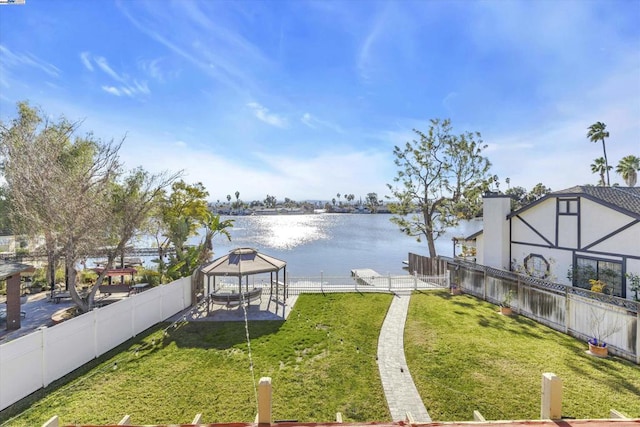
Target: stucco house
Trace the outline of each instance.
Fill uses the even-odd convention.
[[[525,272],[530,275],[555,282],[591,289],[589,279],[598,279],[607,284],[606,292],[624,298],[632,299],[636,296],[626,275],[630,273],[640,274],[640,188],[628,187],[611,187],[578,186],[554,192],[516,211],[510,211],[510,197],[500,194],[486,194],[483,200],[483,230],[466,238],[476,241],[476,263],[507,270]]]

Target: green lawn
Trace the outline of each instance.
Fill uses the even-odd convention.
[[[411,373],[433,419],[441,421],[471,419],[473,409],[479,410],[489,419],[539,419],[541,374],[552,371],[564,380],[564,416],[578,418],[605,418],[612,407],[634,417],[640,417],[640,367],[616,358],[598,359],[585,354],[586,344],[520,316],[504,317],[497,314],[497,307],[468,296],[451,297],[445,292],[415,293],[411,303],[405,333],[405,349]],[[126,414],[132,415],[132,423],[189,423],[196,413],[203,413],[206,423],[253,421],[256,409],[244,324],[202,322],[182,325],[163,334],[162,327],[155,328],[25,400],[20,407],[11,407],[0,414],[0,421],[12,426],[38,426],[56,413],[63,423],[116,423]],[[345,422],[390,421],[375,358],[379,331],[392,297],[388,295],[331,294],[300,296],[287,322],[250,322],[251,347],[256,381],[263,376],[273,377],[273,419],[327,422],[333,420],[336,412],[342,412]],[[17,419],[10,418],[23,411]]]
[[[204,422],[253,422],[257,410],[246,342],[244,323],[198,322],[171,329],[164,339],[162,329],[156,328],[120,347],[88,368],[73,374],[76,379],[62,381],[31,397],[31,405],[20,417],[10,420],[10,426],[39,426],[54,414],[60,415],[62,423],[116,423],[126,414],[131,414],[133,424],[189,423],[197,413],[202,413]],[[332,294],[300,296],[287,322],[252,322],[249,327],[256,382],[263,376],[273,377],[273,419],[293,419],[303,422],[335,420],[335,412],[342,412],[345,421],[390,420],[375,358],[379,331],[391,300],[391,295]],[[10,407],[0,415],[3,422],[14,415]]]
[[[498,314],[496,306],[469,296],[451,296],[446,292],[415,294],[412,298],[405,331],[405,351],[409,367],[417,387],[432,418],[439,421],[456,420],[471,420],[473,410],[478,410],[488,419],[538,419],[540,414],[541,373],[553,372],[563,380],[563,416],[577,418],[605,418],[609,416],[609,409],[614,408],[632,417],[640,417],[640,367],[618,358],[600,359],[585,354],[587,344],[520,316],[506,317]]]

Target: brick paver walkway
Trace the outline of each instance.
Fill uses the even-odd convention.
[[[409,411],[416,422],[431,422],[431,419],[419,395],[407,366],[404,351],[404,329],[411,293],[395,294],[381,329],[378,345],[378,366],[387,402],[393,421],[402,421],[407,419],[406,415]]]

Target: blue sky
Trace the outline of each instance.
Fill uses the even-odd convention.
[[[242,200],[264,199],[267,194],[294,199],[330,199],[338,193],[365,197],[369,191],[384,195],[396,172],[392,148],[413,138],[412,128],[427,130],[429,118],[452,118],[455,133],[480,131],[495,175],[529,189],[539,181],[556,190],[579,184],[598,183],[589,166],[603,149],[586,138],[587,127],[598,120],[606,123],[611,135],[606,144],[609,161],[614,167],[622,156],[640,153],[640,1],[448,1],[444,0],[350,1],[130,1],[27,0],[25,5],[0,5],[0,117],[5,121],[15,116],[15,103],[26,99],[52,116],[84,120],[82,129],[106,140],[126,137],[120,156],[129,169],[140,165],[151,171],[184,169],[186,182],[202,181],[215,201],[239,190]],[[614,172],[612,182],[623,182]]]

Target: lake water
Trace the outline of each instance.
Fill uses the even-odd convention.
[[[234,219],[234,226],[230,229],[231,243],[222,236],[217,236],[214,240],[214,259],[224,255],[236,247],[252,247],[263,253],[287,261],[287,274],[293,277],[319,276],[321,272],[326,276],[349,276],[352,269],[359,268],[370,268],[382,274],[404,274],[402,261],[407,259],[409,252],[428,255],[427,241],[417,242],[414,238],[404,235],[395,224],[390,222],[391,215],[385,214],[360,215],[356,214],[316,214],[312,215],[291,215],[223,217],[223,219]],[[466,223],[436,240],[437,254],[451,256],[453,252],[452,236],[469,235],[481,227],[481,222]],[[199,238],[194,238],[190,243],[197,243]]]

